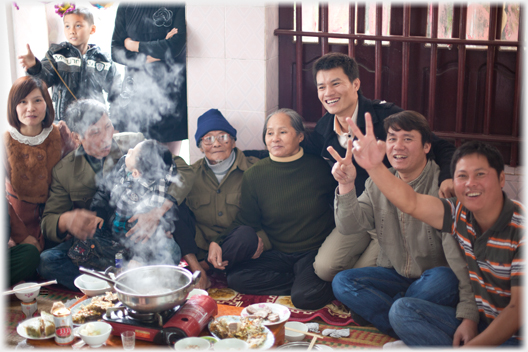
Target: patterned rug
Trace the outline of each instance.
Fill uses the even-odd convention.
[[[348,308],[340,302],[336,300],[318,310],[304,310],[296,308],[292,303],[290,296],[249,295],[245,294],[241,294],[227,287],[225,276],[215,273],[209,277],[211,282],[211,286],[208,290],[209,295],[221,304],[242,307],[246,307],[252,304],[259,303],[275,303],[283,305],[289,308],[291,313],[290,320],[304,322],[312,321],[316,318],[320,318],[328,324],[336,326],[359,326],[352,316]]]

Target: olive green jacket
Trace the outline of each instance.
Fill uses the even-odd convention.
[[[93,197],[97,190],[97,182],[95,173],[83,154],[77,148],[56,164],[52,171],[52,179],[48,198],[46,202],[42,218],[41,225],[44,236],[54,242],[64,242],[65,236],[59,237],[58,228],[58,220],[63,213],[78,208],[89,209]],[[129,149],[144,139],[142,133],[117,133],[114,137],[110,153],[106,158],[103,167],[103,178],[110,172],[118,161]],[[171,184],[168,193],[174,197],[180,205],[193,185],[194,173],[192,169],[182,158],[175,156],[174,160],[182,180],[182,185]]]
[[[225,176],[220,184],[213,172],[208,166],[205,158],[200,159],[192,165],[195,173],[195,179],[193,187],[187,197],[187,202],[189,207],[194,214],[196,219],[196,243],[200,250],[197,256],[199,260],[205,259],[210,243],[229,226],[235,218],[240,208],[241,186],[243,173],[259,160],[257,157],[246,157],[242,151],[235,147],[236,158],[232,166]],[[272,248],[267,237],[263,231],[259,231],[258,235],[263,239],[265,250]]]

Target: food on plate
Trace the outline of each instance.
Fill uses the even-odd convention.
[[[281,319],[280,318],[278,314],[272,312],[272,311],[269,307],[265,306],[264,307],[260,307],[257,305],[251,305],[246,308],[246,309],[249,315],[248,317],[255,318],[261,318],[273,323],[277,322]]]
[[[117,294],[110,292],[106,292],[104,296],[97,296],[93,297],[90,303],[86,305],[81,307],[77,312],[73,314],[72,319],[74,324],[82,324],[86,322],[98,320],[105,313],[108,308],[113,307],[118,300]]]
[[[262,324],[262,318],[251,319],[247,317],[240,318],[240,322],[228,322],[227,320],[220,317],[212,322],[210,326],[211,332],[222,339],[227,338],[235,338],[243,340],[248,343],[250,348],[256,348],[262,345],[267,340],[267,334]]]
[[[45,312],[41,312],[41,317],[35,319],[28,323],[25,327],[27,335],[32,338],[38,338],[50,336],[55,333],[55,326],[53,320],[53,316],[50,314]],[[51,321],[49,317],[49,316],[51,316]]]
[[[59,301],[58,302],[54,302],[51,309],[51,313],[52,315],[63,316],[68,315],[70,312],[70,310],[65,306],[63,302]]]
[[[95,327],[95,325],[91,323],[87,323],[89,324],[84,325],[82,329],[79,332],[80,334],[88,336],[96,336],[101,334],[101,331]]]

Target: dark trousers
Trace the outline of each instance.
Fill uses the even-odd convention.
[[[259,295],[291,295],[292,304],[297,308],[314,310],[322,307],[331,302],[333,296],[331,283],[321,280],[315,273],[313,266],[317,250],[293,253],[286,253],[275,250],[270,250],[262,253],[259,258],[247,260],[236,265],[227,271],[227,278],[228,286],[241,293]]]

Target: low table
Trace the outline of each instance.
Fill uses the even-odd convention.
[[[40,340],[33,340],[27,339],[28,344],[37,348],[71,348],[71,345],[64,346],[60,346],[55,343],[54,339]],[[285,322],[280,324],[268,327],[274,335],[275,339],[274,347],[284,344],[285,336],[284,328]],[[229,306],[218,304],[218,313],[216,317],[228,315],[239,315],[243,309],[242,307]],[[111,335],[106,342],[106,345],[101,348],[122,348],[122,344],[120,336]],[[136,339],[135,344],[136,348],[166,348],[169,346],[163,345],[157,345],[151,342]],[[210,335],[206,327],[201,333],[200,336],[206,336]],[[89,297],[84,296],[74,303],[76,304],[83,301]],[[76,336],[73,343],[79,342],[80,338]],[[86,345],[83,349],[91,347]]]

